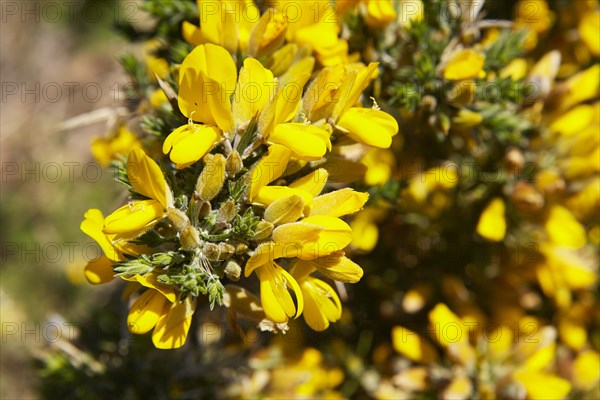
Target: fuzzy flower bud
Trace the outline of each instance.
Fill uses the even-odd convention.
[[[210,154],[204,157],[205,165],[198,179],[196,186],[196,191],[201,198],[206,201],[209,201],[218,195],[223,185],[225,178],[225,166],[226,160],[224,156],[220,154],[214,155]]]
[[[243,167],[243,162],[239,153],[234,149],[227,158],[226,163],[226,171],[228,175],[232,177],[236,175]]]
[[[175,228],[178,232],[182,232],[189,224],[190,226],[190,221],[186,214],[180,210],[176,208],[169,208],[167,211],[167,215],[170,220]]]
[[[217,213],[217,222],[228,222],[232,221],[237,213],[236,205],[233,200],[228,200],[222,204]]]
[[[240,266],[237,262],[229,260],[231,261],[228,261],[224,271],[225,276],[229,279],[233,281],[235,281],[239,280],[241,273],[241,268]]]
[[[187,225],[180,233],[180,241],[182,248],[188,250],[192,250],[200,247],[201,243],[200,237],[198,232],[196,228],[191,225]]]

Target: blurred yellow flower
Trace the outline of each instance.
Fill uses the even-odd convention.
[[[476,228],[477,233],[486,239],[492,241],[500,241],[504,239],[506,232],[506,222],[504,201],[500,198],[495,198],[485,208],[481,215]]]
[[[471,49],[463,49],[454,52],[450,57],[445,66],[443,72],[443,77],[448,80],[460,80],[482,78],[486,75],[483,69],[485,58],[483,54]]]

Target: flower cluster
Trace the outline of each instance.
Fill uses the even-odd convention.
[[[88,211],[80,228],[99,243],[105,255],[88,263],[86,276],[91,283],[103,283],[117,276],[129,282],[124,297],[133,299],[128,316],[128,326],[131,333],[143,334],[152,330],[153,343],[159,348],[176,348],[184,345],[199,298],[207,297],[211,309],[224,301],[243,315],[245,305],[234,299],[242,288],[226,283],[257,276],[263,317],[257,321],[263,329],[286,331],[288,319],[303,316],[308,326],[320,332],[342,317],[341,300],[327,280],[345,283],[357,283],[363,275],[362,268],[345,256],[344,250],[353,240],[352,228],[341,218],[360,211],[370,196],[349,188],[326,190],[331,168],[335,168],[326,155],[339,153],[340,142],[387,148],[399,128],[395,119],[377,106],[363,108],[359,97],[377,74],[377,63],[336,64],[313,72],[315,62],[309,51],[300,52],[304,27],[291,28],[277,9],[271,9],[252,25],[211,17],[199,28],[183,23],[183,38],[196,45],[172,71],[174,80],[156,78],[165,96],[159,107],[169,107],[174,120],[184,122],[172,127],[162,142],[162,155],[140,145],[139,140],[125,141],[123,131],[106,144],[94,143],[94,149],[106,159],[119,153],[129,153],[118,165],[120,181],[129,187],[131,200],[105,218],[97,208]],[[237,2],[198,2],[200,11],[211,5],[227,8]],[[257,12],[251,2],[243,2],[246,12]],[[287,37],[291,43],[284,46],[280,38]]]

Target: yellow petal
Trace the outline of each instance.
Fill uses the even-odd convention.
[[[171,206],[167,201],[168,198],[172,204],[172,195],[162,172],[157,163],[152,159],[146,155],[142,149],[136,148],[130,152],[126,167],[128,179],[135,191],[145,196],[158,201],[165,208]]]
[[[309,73],[301,73],[292,77],[291,81],[279,85],[273,99],[267,103],[259,118],[259,131],[267,141],[270,135],[278,124],[288,122],[296,115],[302,98],[303,90],[304,86],[310,77]]]
[[[108,282],[112,280],[114,276],[114,272],[112,268],[113,264],[114,264],[112,260],[105,256],[102,256],[89,261],[84,270],[84,274],[89,283],[94,284],[100,284]]]
[[[392,341],[394,349],[399,353],[414,361],[428,364],[437,360],[435,350],[432,345],[427,342],[416,333],[406,328],[399,326],[393,328],[392,333]]]
[[[503,200],[500,198],[495,198],[485,208],[481,215],[476,229],[478,234],[491,241],[499,241],[503,240],[506,233],[506,229],[505,208]]]
[[[445,66],[443,74],[444,78],[448,80],[459,80],[481,78],[485,76],[483,69],[485,59],[484,55],[468,48],[463,50],[460,50],[454,53]]]
[[[582,131],[593,123],[595,111],[594,106],[588,105],[579,105],[562,115],[550,125],[550,129],[553,133],[557,133],[565,137],[570,137],[575,135]]]
[[[178,348],[184,345],[186,340],[196,306],[196,300],[189,295],[185,300],[166,305],[158,322],[152,334],[152,341],[156,348],[161,349],[173,349]]]
[[[221,132],[217,127],[213,126],[194,124],[186,124],[174,130],[165,140],[163,144],[163,153],[166,154],[170,152],[170,158],[176,165],[177,169],[182,169],[188,167],[202,158],[221,138]]]
[[[516,58],[510,62],[501,70],[500,75],[501,78],[509,78],[516,81],[522,79],[526,76],[528,66],[527,61],[523,58]]]
[[[278,144],[274,144],[269,147],[267,156],[262,158],[253,169],[251,177],[251,186],[249,200],[252,201],[261,189],[269,183],[280,177],[286,169],[289,159],[291,155],[291,151],[286,147]]]
[[[134,235],[143,233],[150,229],[163,218],[165,211],[162,205],[157,200],[144,200],[130,203],[123,206],[112,213],[105,219],[104,233],[109,234],[130,234]]]
[[[381,29],[396,19],[397,15],[391,0],[369,0],[367,6],[367,11],[366,24],[374,28]]]
[[[282,45],[284,41],[288,24],[287,18],[282,13],[272,9],[268,9],[262,16],[249,35],[248,46],[248,51],[252,56],[261,57],[269,54]]]
[[[600,11],[596,10],[596,11],[588,13],[582,16],[579,25],[578,29],[580,36],[582,40],[587,46],[592,54],[596,56],[596,57],[600,56]]]
[[[440,344],[445,347],[454,343],[463,342],[468,342],[468,335],[465,330],[461,319],[452,312],[445,304],[439,303],[428,313],[429,321],[435,332],[435,337]]]
[[[275,253],[276,251],[276,246],[274,242],[266,242],[258,245],[247,262],[245,266],[244,273],[245,277],[249,277],[252,272],[257,268],[270,263],[272,261],[277,258]]]
[[[120,253],[111,243],[104,232],[103,233],[105,219],[101,211],[97,209],[89,209],[84,215],[84,219],[79,228],[86,234],[96,241],[100,246],[105,255],[112,261],[119,261],[122,257]]]
[[[314,121],[328,118],[332,113],[334,107],[340,102],[340,98],[344,81],[347,77],[346,68],[342,65],[335,65],[337,66],[322,69],[311,83],[306,92],[303,99],[303,111],[309,120]]]
[[[333,280],[345,283],[356,283],[363,277],[363,271],[361,267],[345,256],[339,256],[333,253],[332,255],[319,258],[310,262],[324,275]]]
[[[324,168],[320,168],[305,176],[287,185],[291,188],[295,189],[299,189],[309,193],[313,196],[317,196],[321,192],[325,185],[329,174]]]
[[[235,122],[238,126],[257,117],[264,107],[269,99],[275,94],[276,83],[272,72],[264,67],[258,60],[251,58],[244,59],[244,65],[241,70],[236,88],[233,105],[233,113]]]
[[[365,108],[358,108],[354,107],[347,110],[341,117],[336,126],[340,128],[352,139],[357,142],[371,146],[381,148],[387,148],[391,145],[392,137],[398,133],[398,123],[392,116],[380,110]]]
[[[342,308],[341,303],[337,294],[329,285],[322,281],[311,277],[307,277],[301,281],[301,287],[305,305],[303,314],[306,324],[312,329],[316,331],[322,331],[328,328],[330,323],[338,321],[341,316]]]
[[[587,69],[578,73],[567,80],[564,83],[567,93],[561,97],[560,106],[562,110],[568,109],[575,105],[579,104],[585,101],[596,98],[600,95],[600,64],[595,64]]]
[[[554,205],[550,210],[545,225],[546,231],[551,241],[558,245],[576,249],[583,247],[586,243],[586,234],[583,226],[579,223],[568,209],[558,205]]]
[[[267,137],[269,142],[283,145],[292,151],[295,158],[308,161],[321,159],[327,151],[331,149],[330,132],[322,128],[307,124],[299,123],[283,123],[275,126],[274,132]]]
[[[377,226],[369,215],[361,211],[351,222],[350,225],[353,232],[353,237],[352,246],[364,252],[369,252],[373,250],[377,244],[379,236],[379,231]]]
[[[149,274],[141,275],[137,274],[132,277],[122,279],[132,282],[136,282],[147,288],[153,289],[161,293],[166,298],[171,302],[174,302],[176,298],[175,288],[173,286],[162,283],[158,281],[158,275],[154,273],[147,273]]]
[[[522,385],[526,391],[527,399],[534,400],[561,399],[565,398],[571,389],[571,384],[567,381],[563,379],[545,372],[529,371],[521,371],[513,374],[514,379]]]
[[[350,188],[346,188],[328,193],[314,198],[310,215],[327,215],[337,217],[352,214],[362,209],[369,197],[368,193],[357,192]]]
[[[198,46],[188,54],[181,65],[180,70],[178,102],[181,112],[187,117],[206,124],[218,126],[222,131],[228,131],[233,124],[233,116],[231,110],[230,96],[234,92],[237,79],[237,69],[231,56],[225,48],[211,44],[206,44]]]
[[[570,320],[567,318],[561,318],[561,319],[558,325],[559,333],[561,339],[563,343],[564,343],[572,349],[578,351],[582,349],[586,344],[588,339],[587,334],[585,327],[580,324]]]
[[[338,218],[329,216],[312,216],[295,223],[281,225],[274,230],[272,236],[275,242],[289,248],[296,248],[301,245],[301,249],[297,257],[306,260],[311,260],[329,255],[346,247],[352,240],[352,230],[345,222]],[[318,234],[318,240],[314,239],[314,234]]]
[[[576,387],[581,390],[591,390],[598,385],[600,378],[600,356],[596,351],[590,350],[585,350],[578,354],[573,364],[573,382]]]
[[[165,297],[162,294],[155,290],[149,289],[139,296],[131,307],[127,319],[128,331],[134,334],[145,334],[155,327],[163,311],[166,301]]]
[[[346,74],[344,78],[344,81],[340,89],[340,100],[336,106],[332,115],[332,119],[336,120],[350,108],[356,106],[359,101],[360,97],[371,81],[377,77],[378,73],[378,63],[372,62],[366,67],[361,65],[359,68],[351,68],[346,64]]]
[[[303,201],[305,207],[310,207],[313,201],[313,197],[311,194],[300,189],[296,189],[285,186],[264,186],[258,193],[252,203],[268,206],[272,204],[276,201],[294,195],[299,196]]]
[[[304,201],[299,195],[292,195],[277,200],[267,207],[264,213],[264,219],[275,225],[278,225],[286,223],[294,222],[300,218],[303,214],[304,205]]]
[[[301,315],[303,307],[303,299],[301,290],[294,278],[282,268],[274,263],[269,263],[256,270],[260,281],[261,303],[267,317],[274,322],[279,323],[286,323],[291,317]],[[298,307],[296,308],[287,288],[289,283],[297,296]]]

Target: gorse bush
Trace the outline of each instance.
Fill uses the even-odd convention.
[[[131,41],[143,43],[143,56],[125,55],[120,59],[133,84],[127,94],[130,112],[104,137],[95,139],[90,148],[98,163],[111,168],[130,197],[118,210],[88,209],[80,229],[96,241],[104,253],[85,266],[85,276],[92,285],[108,283],[119,292],[107,306],[90,313],[90,322],[105,321],[93,336],[82,334],[73,344],[80,357],[54,350],[41,360],[42,392],[49,397],[226,398],[487,398],[532,399],[592,398],[600,396],[600,322],[597,311],[600,185],[600,5],[595,1],[564,2],[521,0],[516,2],[388,0],[220,0],[142,2],[152,24],[116,26]]]

